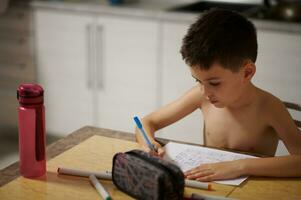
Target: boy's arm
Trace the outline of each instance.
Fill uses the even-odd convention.
[[[246,175],[260,176],[279,177],[301,177],[301,155],[290,155],[286,156],[275,157],[263,158],[253,158],[222,162],[205,164],[199,166],[193,169],[186,172],[185,173],[186,178],[191,179],[195,179],[199,181],[209,181],[220,180],[231,179]]]
[[[154,133],[158,130],[167,126],[177,121],[201,107],[203,96],[202,87],[198,84],[191,89],[178,99],[166,105],[151,113],[145,117],[143,117],[141,121],[145,130],[149,135],[152,142],[156,145],[154,138]],[[136,139],[141,146],[146,150],[149,150],[144,144],[141,134],[139,134],[137,127],[135,130]]]
[[[287,156],[271,157],[267,158],[253,159],[249,159],[241,160],[242,168],[242,174],[245,175],[263,176],[278,177],[301,177],[301,155],[289,155]]]
[[[255,159],[246,159],[243,164],[244,173],[249,175],[264,176],[270,176],[289,177],[296,176],[301,177],[301,132],[296,125],[293,120],[286,108],[284,104],[278,99],[274,97],[270,103],[267,115],[268,119],[271,119],[270,124],[275,130],[277,132],[278,136],[284,143],[286,147],[291,155],[285,156],[267,158]]]
[[[268,112],[268,119],[271,119],[270,124],[274,129],[278,135],[278,136],[283,142],[288,150],[290,154],[296,154],[301,155],[301,132],[296,125],[293,120],[291,116],[285,106],[279,99],[275,98],[271,101],[269,108],[270,112]]]

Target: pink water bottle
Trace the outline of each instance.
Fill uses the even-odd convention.
[[[21,84],[17,91],[17,98],[19,102],[18,114],[19,116],[19,154],[20,160],[19,165],[20,173],[22,176],[30,178],[44,175],[46,171],[45,146],[45,112],[43,102],[43,88],[36,84]]]

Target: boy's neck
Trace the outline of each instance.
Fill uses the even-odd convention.
[[[250,106],[250,105],[254,103],[257,97],[257,89],[251,82],[244,90],[240,97],[231,105],[226,108],[230,111],[236,111],[241,110],[245,108]]]

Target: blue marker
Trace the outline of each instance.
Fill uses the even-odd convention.
[[[134,119],[135,122],[143,137],[146,143],[151,150],[157,152],[157,150],[156,146],[153,145],[150,141],[148,137],[143,128],[142,124],[137,116],[135,116]]]

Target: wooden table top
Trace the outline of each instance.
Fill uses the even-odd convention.
[[[111,170],[112,164],[112,158],[115,153],[132,149],[138,148],[133,134],[117,131],[86,126],[76,131],[64,138],[52,144],[47,147],[47,172],[45,176],[35,179],[27,179],[20,176],[18,169],[18,163],[15,163],[8,167],[0,171],[0,199],[87,199],[100,198],[95,189],[92,187],[87,178],[62,175],[56,173],[57,167],[61,166],[93,171]],[[191,192],[229,197],[237,199],[301,199],[301,178],[277,178],[255,177],[251,177],[239,186],[232,186],[213,183],[214,191],[200,190],[185,187],[185,193],[191,193]],[[132,198],[118,190],[111,181],[106,181],[100,180],[108,190],[114,199],[132,199]],[[169,141],[162,139],[158,139],[163,144]]]

